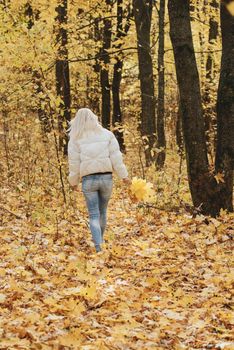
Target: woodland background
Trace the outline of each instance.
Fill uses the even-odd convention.
[[[1,109],[0,114],[0,180],[0,231],[1,250],[0,277],[0,349],[80,349],[84,350],[129,349],[233,349],[232,337],[233,317],[231,286],[233,281],[232,262],[233,209],[234,101],[234,32],[233,1],[203,0],[190,1],[112,0],[88,1],[0,0],[0,55],[1,59],[0,74]],[[89,258],[93,248],[88,228],[87,216],[82,195],[71,191],[67,179],[67,129],[69,121],[80,107],[89,107],[98,115],[103,125],[114,130],[123,152],[130,176],[147,180],[150,184],[140,180],[135,190],[141,193],[137,198],[123,189],[117,178],[113,198],[110,205],[105,264]],[[155,195],[149,202],[144,195],[152,185]]]

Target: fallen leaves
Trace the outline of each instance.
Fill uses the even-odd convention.
[[[50,230],[43,229],[36,217],[35,224],[24,219],[15,219],[1,228],[0,249],[3,258],[0,263],[1,290],[0,295],[0,349],[7,350],[27,349],[48,350],[52,349],[89,350],[123,350],[159,350],[232,349],[233,310],[231,289],[234,278],[231,268],[232,254],[231,239],[233,231],[233,215],[223,212],[220,219],[207,218],[201,215],[195,218],[183,213],[179,214],[155,210],[146,211],[126,199],[123,205],[117,190],[109,208],[109,229],[106,233],[106,251],[102,258],[94,255],[88,228],[78,224],[74,213],[68,211],[65,215],[71,219],[60,224],[58,239],[54,242],[55,228],[49,223]],[[78,212],[85,216],[80,202]],[[9,234],[14,226],[14,233]]]

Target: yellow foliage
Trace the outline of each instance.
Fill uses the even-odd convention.
[[[132,183],[130,187],[131,193],[136,199],[141,201],[146,202],[152,203],[155,199],[155,192],[153,189],[153,185],[145,180],[140,178],[134,177],[132,181]]]

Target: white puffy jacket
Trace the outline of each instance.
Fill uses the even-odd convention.
[[[88,136],[79,140],[69,140],[68,147],[69,175],[69,183],[73,186],[78,184],[81,177],[95,173],[111,172],[114,170],[120,178],[127,178],[128,173],[123,161],[118,142],[116,138],[112,132],[104,128],[99,132]]]

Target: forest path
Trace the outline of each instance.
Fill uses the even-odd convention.
[[[223,214],[222,219],[210,219],[200,216],[193,218],[185,214],[170,213],[157,210],[142,212],[119,191],[115,191],[109,210],[109,227],[106,234],[107,242],[103,258],[93,258],[90,234],[87,229],[86,212],[83,201],[78,193],[76,213],[71,211],[67,218],[57,223],[52,217],[50,206],[31,218],[17,218],[5,210],[1,220],[0,249],[1,260],[0,267],[1,284],[0,289],[0,349],[75,349],[79,350],[136,349],[147,350],[176,349],[234,349],[231,340],[231,328],[233,321],[231,314],[231,284],[233,280],[230,265],[232,251],[231,244],[231,236],[234,220],[233,215]],[[8,196],[6,206],[13,208],[17,206],[23,214],[25,208]]]

